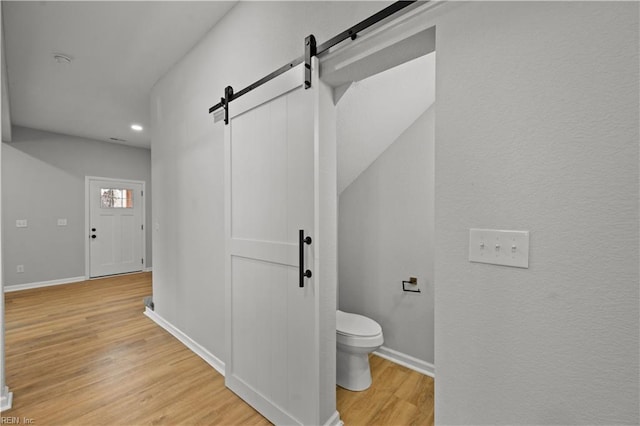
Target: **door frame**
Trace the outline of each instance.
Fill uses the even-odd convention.
[[[437,24],[442,16],[461,4],[446,2],[430,2],[410,9],[387,22],[360,35],[351,42],[337,47],[319,56],[320,66],[319,78],[333,88],[333,100],[336,105],[343,94],[348,90],[353,81],[358,81],[437,50],[436,45]],[[323,254],[337,261],[337,244]],[[341,423],[339,413],[336,411],[337,416],[328,420],[325,425],[337,425]],[[337,272],[336,279],[329,284],[335,287],[331,290],[336,297],[335,304],[337,308]],[[335,229],[326,231],[338,233],[336,220]],[[321,326],[326,327],[331,323],[326,320]],[[335,336],[335,315],[332,321]],[[438,142],[434,141],[434,150]],[[335,388],[335,374],[333,378]],[[436,283],[434,278],[434,291]]]
[[[93,176],[85,176],[85,233],[90,227],[90,182],[96,180],[103,181],[127,183],[138,184],[142,185],[143,194],[146,194],[146,181],[127,179],[122,179]],[[143,195],[142,209],[141,214],[141,219],[143,227],[141,247],[142,251],[142,257],[144,260],[142,266],[143,271],[146,270],[147,261],[146,250],[146,233],[147,229],[146,220],[146,196]],[[85,280],[91,279],[90,274],[90,267],[91,263],[90,252],[90,242],[89,238],[84,238],[85,256]]]

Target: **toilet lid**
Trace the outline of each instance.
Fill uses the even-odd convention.
[[[336,329],[339,334],[346,335],[367,337],[379,335],[382,331],[382,327],[376,322],[368,317],[356,314],[343,312],[338,310],[336,313]]]

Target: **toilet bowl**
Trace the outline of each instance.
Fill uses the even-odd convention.
[[[336,381],[338,386],[353,391],[363,391],[371,386],[371,377],[368,354],[379,348],[384,342],[381,326],[372,319],[358,314],[348,313],[336,310],[336,333],[337,347],[336,366],[337,374]]]

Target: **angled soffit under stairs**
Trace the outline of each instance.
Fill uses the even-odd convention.
[[[339,194],[347,187],[365,170],[423,113],[435,102],[435,52],[433,52],[352,84],[340,99],[337,105],[338,190]]]

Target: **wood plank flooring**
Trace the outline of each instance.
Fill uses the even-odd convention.
[[[434,379],[374,355],[369,356],[372,375],[372,386],[364,392],[353,392],[337,387],[337,408],[345,425],[352,426],[365,425],[369,426],[408,425],[432,426],[434,422]]]
[[[37,289],[5,293],[6,362],[7,384],[14,393],[13,408],[1,415],[30,419],[37,425],[269,425],[268,421],[224,386],[224,378],[172,336],[143,315],[143,297],[151,293],[151,273],[142,273]],[[337,404],[345,425],[433,425],[433,379],[375,356],[371,356],[373,386],[365,392],[352,392],[337,388]]]
[[[223,377],[181,343],[142,314],[144,296],[151,294],[151,274],[145,273],[108,278],[46,288],[6,293],[6,381],[14,395],[13,408],[2,415],[32,419],[35,425],[170,425],[187,424],[266,425],[270,423],[225,387]]]

